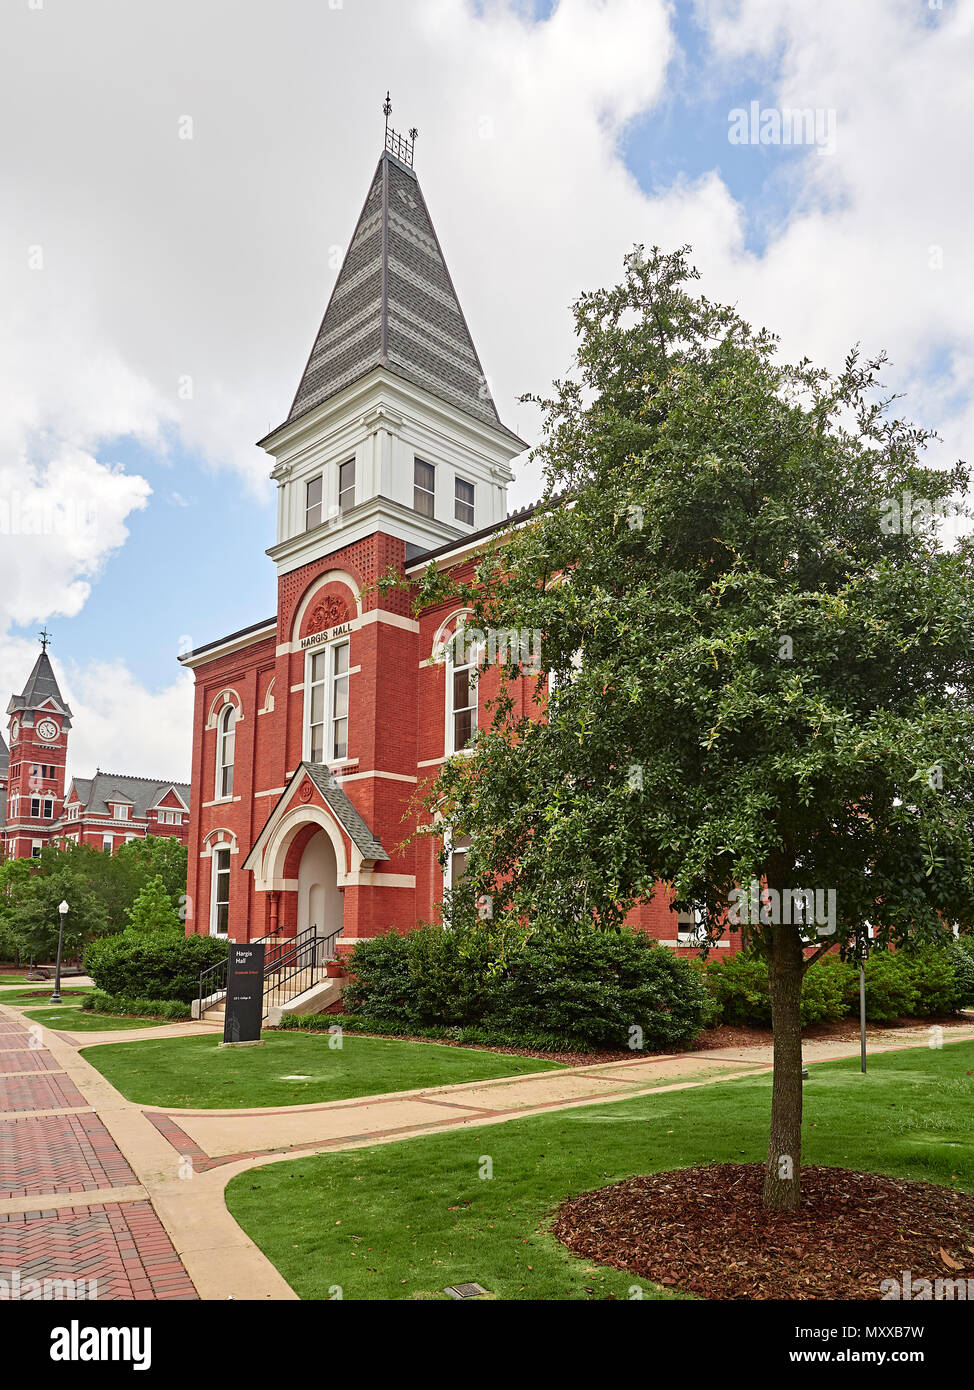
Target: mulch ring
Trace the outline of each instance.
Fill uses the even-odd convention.
[[[797,1213],[771,1214],[761,1206],[764,1165],[712,1164],[634,1178],[572,1199],[561,1206],[552,1229],[555,1236],[577,1255],[704,1298],[724,1300],[869,1300],[883,1298],[882,1281],[911,1272],[915,1299],[918,1279],[969,1280],[965,1288],[974,1294],[974,1196],[927,1184],[837,1168],[809,1166],[802,1170],[802,1206]]]

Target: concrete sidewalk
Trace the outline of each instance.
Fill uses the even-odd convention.
[[[45,1208],[110,1206],[122,1212],[127,1203],[150,1203],[198,1295],[205,1299],[291,1299],[294,1292],[228,1213],[222,1196],[226,1184],[238,1173],[289,1157],[392,1142],[451,1129],[495,1124],[539,1113],[706,1085],[770,1071],[771,1047],[727,1048],[665,1056],[635,1057],[623,1061],[318,1104],[254,1110],[176,1110],[127,1102],[79,1052],[79,1048],[124,1041],[215,1032],[211,1025],[181,1024],[172,1027],[105,1033],[44,1032],[43,1080],[66,1088],[50,1113],[62,1116],[94,1112],[127,1167],[106,1186],[99,1184],[79,1197],[76,1186],[52,1187],[42,1201]],[[929,1029],[874,1033],[868,1050],[876,1052],[927,1045]],[[858,1054],[857,1042],[813,1042],[805,1046],[807,1064]],[[0,1030],[26,1025],[0,1000]],[[945,1042],[974,1039],[974,1026],[944,1029]],[[22,1210],[28,1198],[0,1197],[0,1216]],[[6,1124],[19,1118],[8,1098],[6,1118],[0,1117],[0,1140]]]

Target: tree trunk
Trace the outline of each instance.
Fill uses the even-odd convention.
[[[797,1210],[800,1203],[802,1096],[802,1066],[800,1012],[803,960],[801,936],[797,926],[781,924],[772,927],[769,978],[772,1009],[774,1064],[769,1146],[764,1185],[764,1205],[767,1210],[782,1212]]]

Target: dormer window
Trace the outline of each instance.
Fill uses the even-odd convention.
[[[457,476],[455,480],[455,519],[469,526],[473,526],[475,513],[474,508],[475,489],[473,484]]]
[[[310,530],[320,525],[322,518],[322,506],[323,484],[322,476],[318,475],[307,482],[306,489],[306,530]]]
[[[126,804],[116,803],[112,805],[111,810],[114,818],[120,820],[127,820],[129,817],[129,806]]]
[[[344,512],[352,508],[355,503],[355,458],[342,463],[339,467],[339,489],[338,502],[340,512]]]
[[[414,462],[414,508],[419,514],[432,519],[434,515],[435,481],[435,470],[434,466],[417,458]]]

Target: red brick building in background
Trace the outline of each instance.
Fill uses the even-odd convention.
[[[73,713],[61,694],[47,649],[48,635],[42,633],[42,650],[20,696],[12,696],[7,709],[9,747],[0,737],[0,841],[5,859],[37,857],[51,843],[84,843],[109,853],[129,840],[155,835],[178,838],[184,844],[188,842],[190,787],[185,784],[100,772],[90,779],[73,778],[66,788],[67,751]]]
[[[277,613],[179,658],[196,678],[189,857],[190,932],[219,934],[240,941],[292,935],[313,925],[326,934],[341,929],[343,944],[434,919],[445,890],[463,871],[465,846],[453,844],[445,875],[436,860],[440,842],[414,837],[417,793],[472,737],[497,680],[490,670],[475,684],[465,663],[446,646],[465,614],[448,604],[415,615],[405,592],[378,593],[372,585],[389,570],[417,578],[429,564],[470,571],[479,545],[517,520],[506,509],[512,459],[527,447],[498,416],[412,165],[412,144],[390,133],[287,420],[260,443],[273,460],[271,475],[278,485],[277,541],[267,553],[278,569]],[[674,912],[663,886],[632,914],[631,922],[676,949],[689,948],[696,936],[695,922]],[[538,677],[524,676],[519,695],[530,710]]]

